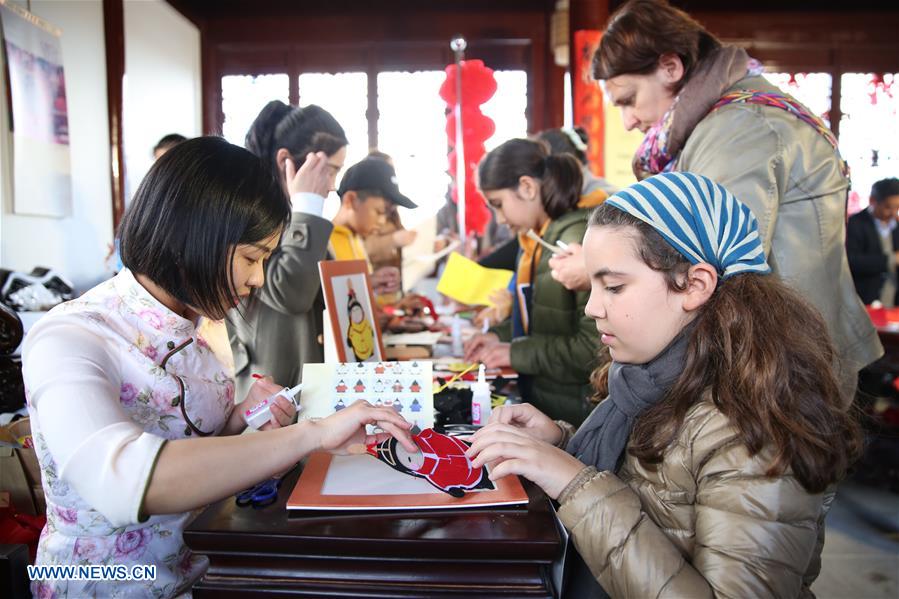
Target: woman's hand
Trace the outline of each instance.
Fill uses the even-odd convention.
[[[500,343],[499,337],[494,333],[484,333],[475,335],[465,343],[464,350],[464,359],[469,362],[481,362],[480,357],[487,348]]]
[[[585,291],[590,289],[590,279],[585,267],[582,244],[570,243],[567,247],[566,253],[553,256],[549,261],[551,276],[569,290],[576,291]]]
[[[409,452],[420,451],[412,440],[409,432],[413,425],[400,416],[392,407],[375,407],[363,400],[358,400],[348,407],[321,420],[313,421],[310,424],[315,436],[315,447],[335,454],[364,453],[366,445],[380,442],[391,436],[395,437]],[[365,425],[373,425],[387,432],[372,435],[367,435]]]
[[[490,479],[495,480],[511,474],[522,476],[530,480],[539,486],[553,499],[557,499],[565,488],[585,466],[581,461],[562,450],[537,439],[512,426],[492,422],[480,430],[471,439],[472,446],[465,453],[473,461],[473,467],[478,468],[491,463]]]
[[[285,174],[288,192],[291,196],[297,193],[307,192],[316,194],[322,197],[327,197],[331,187],[331,175],[328,165],[328,157],[324,152],[308,153],[306,159],[298,171],[290,157],[285,160]]]
[[[497,424],[506,425],[519,430],[526,434],[546,443],[556,446],[562,438],[562,430],[555,422],[531,404],[524,403],[522,404],[505,405],[494,409],[489,420],[488,424]]]
[[[239,414],[244,427],[247,425],[244,414],[273,395],[281,391],[285,387],[275,384],[269,375],[258,379],[251,387],[245,400],[235,407]],[[293,402],[282,396],[277,396],[270,407],[271,419],[259,430],[270,430],[290,425],[295,421],[296,413],[296,408]]]

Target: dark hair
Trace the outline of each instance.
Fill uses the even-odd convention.
[[[381,151],[376,148],[371,148],[368,153],[367,158],[371,158],[375,159],[380,160],[394,166],[393,159],[390,155]]]
[[[198,137],[177,145],[156,161],[140,185],[121,223],[119,231],[122,264],[134,273],[145,275],[176,299],[198,309],[212,319],[224,319],[236,294],[231,267],[235,245],[262,241],[286,225],[290,215],[280,184],[251,153],[218,137]]]
[[[344,130],[331,114],[319,106],[311,105],[300,108],[289,106],[278,100],[273,100],[264,107],[252,124],[246,136],[245,147],[261,159],[280,181],[283,175],[277,167],[276,154],[279,148],[285,148],[290,152],[297,168],[304,164],[307,153],[323,151],[329,157],[348,144]]]
[[[604,32],[592,62],[594,79],[606,80],[622,74],[648,74],[657,70],[660,57],[665,54],[677,54],[683,63],[684,75],[673,87],[674,92],[678,92],[689,79],[698,63],[721,47],[721,43],[699,23],[683,11],[673,7],[665,0],[631,0],[613,14]]]
[[[580,197],[583,177],[580,165],[573,156],[565,154],[551,155],[545,144],[528,139],[512,139],[505,142],[487,154],[481,161],[478,169],[479,185],[482,190],[518,189],[520,176],[530,176],[540,182],[541,197],[544,209],[551,219],[555,219],[575,209]]]
[[[153,154],[160,150],[166,150],[170,149],[176,145],[187,140],[185,136],[175,133],[171,133],[162,137],[153,148]]]
[[[835,351],[826,332],[826,324],[818,312],[776,276],[745,273],[722,280],[713,295],[700,309],[689,340],[684,370],[664,399],[640,415],[631,435],[629,451],[645,465],[659,464],[666,449],[674,442],[688,410],[707,389],[718,409],[728,418],[751,455],[757,455],[765,446],[773,446],[774,457],[765,475],[780,476],[789,468],[808,493],[818,493],[842,478],[860,452],[863,441],[858,423],[843,409],[838,382],[834,373]],[[588,225],[622,227],[632,231],[637,254],[650,268],[664,274],[670,292],[683,292],[686,285],[678,283],[691,265],[653,227],[607,203],[594,210]],[[607,393],[607,376],[598,376],[597,392]]]
[[[895,178],[888,178],[877,181],[873,184],[870,196],[873,201],[878,204],[884,202],[888,197],[899,195],[899,179]]]
[[[547,129],[537,134],[536,139],[547,144],[552,155],[567,153],[573,155],[583,165],[587,165],[587,158],[586,149],[588,142],[588,136],[586,130],[581,127],[576,127],[572,129]],[[582,149],[575,144],[572,134],[581,140],[584,149]]]

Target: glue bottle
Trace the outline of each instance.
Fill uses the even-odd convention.
[[[303,388],[302,383],[290,388],[285,387],[280,391],[272,395],[252,408],[245,411],[244,416],[248,426],[258,429],[271,419],[271,406],[275,401],[278,396],[284,397],[294,404],[298,412],[302,409],[295,397]]]
[[[452,352],[454,357],[461,358],[464,353],[464,347],[462,337],[462,320],[458,315],[454,315],[451,324]]]
[[[486,379],[485,368],[485,364],[479,364],[478,377],[476,382],[471,384],[472,398],[472,425],[479,426],[486,425],[489,420],[492,411],[490,386]]]

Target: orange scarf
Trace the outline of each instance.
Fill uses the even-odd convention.
[[[542,256],[543,246],[524,234],[519,234],[518,238],[521,250],[516,273],[516,296],[519,303],[519,309],[521,317],[523,330],[527,334],[529,330],[529,312],[527,308],[527,298],[524,290],[531,286],[536,268]],[[609,195],[600,188],[588,194],[581,196],[576,209],[584,209],[593,208],[603,203]],[[542,239],[553,220],[548,219],[537,233]]]
[[[361,238],[355,234],[352,230],[345,226],[335,224],[329,240],[329,251],[334,260],[364,260],[368,263],[369,272],[372,272],[371,264]]]

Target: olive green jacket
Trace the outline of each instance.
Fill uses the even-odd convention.
[[[593,394],[589,376],[597,364],[599,337],[594,321],[585,315],[584,311],[589,297],[589,291],[571,292],[552,278],[548,263],[552,253],[543,250],[531,278],[533,291],[529,322],[529,335],[512,340],[512,322],[507,320],[492,329],[504,342],[511,342],[511,367],[524,377],[521,387],[527,392],[525,399],[550,416],[577,424],[582,422],[594,407],[588,398]],[[591,209],[579,209],[566,214],[550,223],[543,237],[546,242],[553,244],[560,240],[567,243],[582,243]]]

